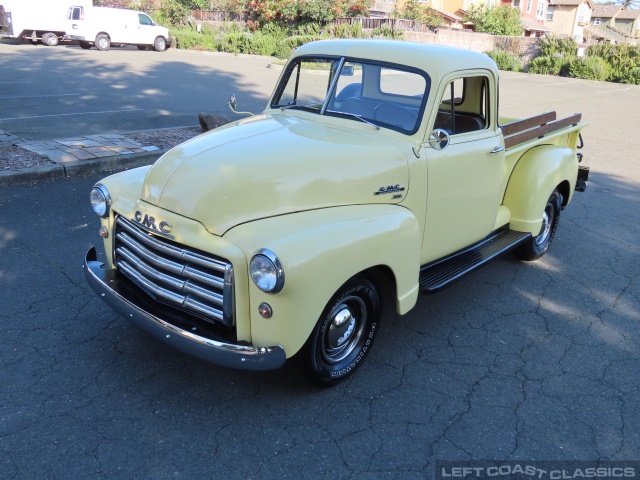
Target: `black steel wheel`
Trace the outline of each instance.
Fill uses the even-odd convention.
[[[108,36],[104,34],[100,34],[96,36],[95,43],[96,48],[97,48],[102,51],[106,51],[109,50],[110,46],[110,40]]]
[[[547,202],[544,209],[542,217],[542,225],[540,233],[536,236],[531,238],[521,245],[515,250],[515,254],[521,259],[526,261],[530,261],[538,259],[543,256],[548,249],[554,237],[559,221],[562,202],[562,196],[558,190],[554,190]]]
[[[155,39],[154,43],[154,47],[156,51],[160,52],[164,52],[167,48],[167,44],[166,39],[160,36]]]
[[[53,33],[49,32],[42,35],[42,43],[47,46],[54,46],[58,45],[59,41],[59,39],[57,35]]]
[[[335,385],[353,374],[362,364],[372,346],[380,326],[381,314],[380,298],[376,286],[367,277],[355,277],[342,286],[327,305],[313,331],[299,355],[302,365],[314,383],[324,387]]]

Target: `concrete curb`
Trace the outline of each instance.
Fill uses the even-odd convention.
[[[162,155],[168,151],[167,149],[149,152],[133,154],[117,155],[61,164],[35,166],[19,170],[0,171],[0,187],[26,185],[46,181],[77,177],[102,172],[106,173],[119,171],[152,164]]]

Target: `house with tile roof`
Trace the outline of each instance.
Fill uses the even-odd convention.
[[[550,0],[548,5],[544,23],[546,27],[550,28],[553,34],[566,37],[566,36],[573,37],[579,43],[584,42],[586,33],[585,29],[589,24],[591,17],[591,13],[594,7],[592,0]]]
[[[522,23],[524,30],[524,36],[541,36],[545,34],[551,33],[551,29],[545,26],[544,22],[547,6],[547,0],[501,0],[501,6],[511,6],[518,9],[521,13]]]
[[[627,35],[631,39],[637,41],[640,37],[640,10],[624,9],[613,18],[614,22],[613,28]]]
[[[591,17],[590,24],[587,28],[588,35],[599,41],[605,41],[613,43],[640,43],[640,10],[630,10],[618,5],[611,5],[595,4]]]

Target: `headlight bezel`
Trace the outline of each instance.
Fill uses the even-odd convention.
[[[285,282],[285,274],[283,265],[275,253],[268,249],[262,248],[255,252],[249,263],[249,273],[253,281],[257,288],[266,293],[272,294],[279,293],[283,289]],[[273,271],[273,274],[266,274],[275,276],[275,281],[267,281],[267,285],[260,281],[264,276],[264,269],[259,267],[261,266],[255,262],[261,262],[264,264],[270,264],[269,270]],[[273,286],[269,287],[270,283]]]
[[[96,214],[102,218],[107,218],[109,215],[112,203],[111,197],[107,188],[103,184],[99,183],[92,188],[90,195],[90,203],[93,210]],[[102,200],[99,202],[95,202],[93,196],[95,192],[102,196]],[[102,205],[104,208],[96,208],[97,205]]]

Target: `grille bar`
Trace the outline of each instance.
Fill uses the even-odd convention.
[[[117,216],[116,223],[114,258],[117,267],[132,281],[150,295],[160,301],[201,317],[210,322],[217,321],[229,326],[233,325],[233,269],[230,263],[195,252],[172,244],[159,237],[153,236],[122,217]]]

